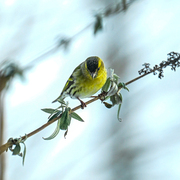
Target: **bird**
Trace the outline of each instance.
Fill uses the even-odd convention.
[[[76,67],[67,81],[59,97],[52,102],[53,103],[58,101],[59,100],[63,100],[68,96],[69,96],[73,99],[77,99],[81,102],[81,107],[83,110],[86,106],[85,101],[84,103],[81,99],[90,97],[93,95],[102,88],[106,81],[107,77],[107,71],[104,64],[103,60],[97,56],[90,56],[83,62]]]

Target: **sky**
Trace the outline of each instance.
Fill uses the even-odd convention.
[[[116,119],[117,107],[110,109],[105,108],[101,102],[95,102],[83,110],[76,111],[85,121],[84,123],[75,120],[71,123],[67,137],[64,140],[64,131],[60,132],[57,137],[49,141],[45,141],[41,137],[48,137],[55,129],[56,123],[26,140],[27,152],[24,167],[20,157],[12,156],[10,152],[5,153],[6,162],[5,169],[5,180],[16,179],[38,180],[59,179],[68,180],[81,179],[85,180],[94,179],[110,180],[108,179],[136,180],[153,179],[157,180],[180,179],[179,165],[180,159],[179,153],[180,147],[179,138],[179,130],[180,126],[179,119],[179,89],[178,78],[180,74],[179,68],[176,72],[171,71],[169,67],[164,70],[165,77],[161,80],[156,76],[149,75],[129,85],[130,92],[122,90],[123,100],[121,112],[122,123]],[[11,137],[20,137],[32,131],[47,122],[48,115],[40,110],[44,108],[55,108],[59,105],[51,103],[60,93],[66,81],[76,66],[90,56],[97,55],[103,59],[107,68],[112,67],[120,77],[120,81],[126,82],[138,76],[138,72],[142,67],[142,63],[149,62],[152,66],[159,63],[167,58],[167,54],[172,51],[179,52],[180,47],[178,38],[180,29],[179,23],[179,7],[180,3],[176,0],[171,1],[161,0],[157,1],[140,0],[132,3],[127,11],[105,18],[103,22],[103,30],[97,34],[93,36],[93,27],[91,26],[74,38],[67,49],[60,48],[47,55],[34,63],[34,67],[25,73],[25,81],[15,78],[5,96],[5,114],[4,143]],[[76,0],[72,1],[46,0],[33,0],[29,2],[21,0],[2,0],[0,4],[1,15],[0,38],[0,45],[1,51],[0,60],[12,59],[23,68],[30,63],[37,57],[44,53],[54,46],[59,39],[72,37],[82,30],[94,21],[94,14],[105,9],[109,5],[108,1],[89,1]],[[66,98],[71,108],[79,105],[79,101]]]

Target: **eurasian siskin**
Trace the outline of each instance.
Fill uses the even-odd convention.
[[[96,56],[92,56],[90,57],[89,57],[83,62],[78,66],[75,69],[67,81],[59,97],[53,101],[53,103],[61,99],[62,101],[65,97],[70,96],[71,98],[75,98],[78,99],[81,103],[82,110],[85,106],[86,108],[86,104],[80,99],[89,97],[96,93],[99,89],[100,90],[105,83],[107,78],[107,73],[103,60]]]

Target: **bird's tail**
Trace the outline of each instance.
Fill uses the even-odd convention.
[[[62,93],[60,96],[53,101],[51,102],[53,103],[58,101],[59,100],[64,100],[65,97]]]

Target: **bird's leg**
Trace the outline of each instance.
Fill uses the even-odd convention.
[[[88,106],[84,103],[86,102],[84,102],[80,99],[77,97],[77,98],[81,103],[81,107],[83,110],[85,106],[86,107]]]

